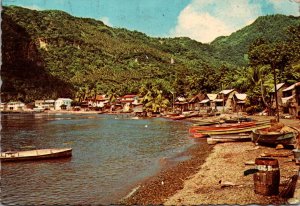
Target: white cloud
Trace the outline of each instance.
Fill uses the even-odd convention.
[[[108,17],[100,17],[99,20],[100,20],[106,25],[112,27],[113,26]]]
[[[299,16],[300,14],[300,0],[267,0],[269,4],[270,3],[273,4],[274,8],[277,14],[278,13],[288,15]]]
[[[209,0],[193,0],[188,6],[183,9],[178,17],[177,24],[175,28],[171,29],[170,34],[172,36],[187,36],[198,41],[208,43],[206,42],[210,42],[219,36],[229,35],[233,32],[247,25],[255,20],[258,16],[262,15],[260,5],[256,4],[251,4],[247,1],[233,0]]]

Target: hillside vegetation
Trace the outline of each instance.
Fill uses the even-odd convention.
[[[1,90],[2,101],[15,100],[19,99],[27,102],[37,99],[46,98],[69,97],[81,100],[88,96],[104,93],[114,96],[129,93],[142,93],[146,90],[161,91],[160,95],[170,99],[174,93],[178,96],[191,96],[201,92],[212,92],[235,86],[243,92],[247,91],[239,81],[248,72],[249,64],[248,51],[252,44],[259,39],[263,39],[273,44],[288,41],[289,34],[288,29],[299,27],[299,17],[279,15],[260,17],[252,24],[238,31],[227,37],[219,37],[210,44],[205,44],[186,38],[155,38],[149,37],[142,33],[119,28],[113,28],[106,26],[103,22],[87,18],[78,18],[61,11],[52,10],[36,11],[14,6],[4,7],[2,14],[3,63],[1,73],[3,84]],[[296,81],[298,77],[288,74],[280,76],[280,81],[290,80]],[[288,64],[299,69],[299,63],[294,58]]]

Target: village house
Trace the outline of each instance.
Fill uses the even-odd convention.
[[[121,97],[120,102],[122,106],[123,110],[123,112],[130,112],[134,106],[135,105],[139,104],[139,99],[138,95],[132,94],[128,94],[130,95],[123,95],[125,96]]]
[[[205,95],[201,93],[199,93],[189,100],[188,105],[188,110],[193,111],[199,111],[200,109],[200,103],[205,97]]]
[[[244,112],[245,110],[245,105],[247,98],[247,94],[245,94],[235,93],[233,96],[233,111],[236,112]]]
[[[1,108],[0,106],[1,111],[23,111],[25,108],[25,104],[23,102],[17,101],[15,102],[1,103]]]
[[[217,98],[217,94],[206,94],[204,98],[200,103],[200,113],[206,113],[210,111],[211,110],[215,109],[215,104],[214,100]]]
[[[35,108],[46,110],[54,110],[55,108],[55,100],[35,100],[35,103],[34,104]]]
[[[223,90],[219,92],[217,98],[213,101],[216,103],[216,107],[217,111],[228,112],[232,111],[233,107],[233,96],[236,92],[237,93],[234,89],[229,89],[227,90]]]
[[[90,98],[87,100],[88,104],[88,107],[91,108],[98,108],[102,109],[109,103],[109,99],[110,98],[106,97],[106,95],[96,95],[96,97],[94,98]]]
[[[71,102],[74,100],[67,98],[58,98],[55,102],[55,110],[70,110],[71,108]]]
[[[300,82],[298,82],[282,90],[282,95],[283,97],[281,98],[283,110],[283,113],[287,113],[294,117],[299,116],[300,116]]]
[[[177,111],[181,113],[185,112],[183,111],[188,111],[188,103],[186,99],[187,98],[181,97],[177,97],[174,103],[174,104],[175,113]]]
[[[285,112],[284,109],[286,109],[283,105],[282,99],[283,95],[283,91],[287,88],[287,85],[284,83],[280,83],[276,85],[277,96],[278,104],[278,108],[280,113],[287,113],[289,112]],[[275,87],[273,87],[269,94],[270,94],[271,103],[272,107],[273,108],[275,109],[276,108],[275,91]]]

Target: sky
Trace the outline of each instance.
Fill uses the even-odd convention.
[[[209,43],[219,36],[227,36],[236,31],[254,22],[257,17],[274,14],[280,14],[300,16],[300,0],[2,0],[2,5],[6,6],[11,5],[15,5],[37,10],[47,10],[51,9],[62,10],[74,16],[93,18],[99,20],[112,27],[125,28],[142,32],[153,37],[189,37],[200,42]]]

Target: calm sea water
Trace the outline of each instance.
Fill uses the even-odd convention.
[[[159,159],[174,156],[193,144],[192,140],[188,136],[188,123],[168,120],[162,118],[142,119],[128,119],[126,115],[70,114],[38,114],[8,115],[2,114],[1,119],[2,130],[1,135],[1,151],[12,150],[24,150],[34,148],[50,148],[73,147],[73,158],[39,161],[35,161],[11,163],[3,163],[1,167],[1,201],[6,204],[31,205],[43,204],[50,205],[57,204],[61,205],[96,204],[104,204],[115,203],[127,194],[130,187],[146,177],[153,175],[160,169]]]

